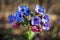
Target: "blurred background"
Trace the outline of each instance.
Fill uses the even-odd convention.
[[[51,18],[50,17],[51,21],[50,19],[51,23],[50,21],[51,27],[49,31],[44,31],[39,34],[35,35],[32,39],[33,40],[60,40],[60,0],[0,0],[0,40],[27,40],[26,37],[25,39],[23,35],[22,37],[23,33],[24,33],[29,29],[26,27],[22,27],[22,25],[19,26],[21,27],[17,29],[13,29],[11,24],[8,23],[8,16],[11,14],[15,13],[15,12],[17,9],[18,5],[28,5],[29,7],[33,12],[34,14],[34,9],[36,5],[37,4],[42,5],[46,10],[47,8],[47,13],[49,13]]]

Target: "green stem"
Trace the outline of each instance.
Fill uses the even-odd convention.
[[[35,33],[31,31],[30,26],[30,24],[28,24],[28,40],[32,40],[33,36],[34,38]]]

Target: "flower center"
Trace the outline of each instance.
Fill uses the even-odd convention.
[[[19,17],[22,17],[20,14]]]
[[[37,18],[33,19],[36,21],[37,21]]]
[[[22,9],[22,12],[24,12],[24,9]]]
[[[39,13],[40,12],[42,11],[38,9]]]
[[[45,19],[46,19],[45,15],[44,18]]]

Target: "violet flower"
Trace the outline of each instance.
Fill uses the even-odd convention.
[[[45,8],[37,4],[35,9],[36,13],[38,13],[42,15],[46,12]]]
[[[44,16],[43,14],[42,21],[45,25],[45,23],[50,23],[50,15],[49,14],[45,14]]]
[[[37,16],[33,17],[31,20],[31,24],[34,25],[39,25],[41,21],[41,18]]]
[[[50,28],[50,24],[49,23],[47,24],[43,24],[42,27],[43,30],[49,30]]]
[[[8,17],[10,25],[11,24],[13,24],[15,20],[14,21],[14,16],[13,15],[9,15]]]

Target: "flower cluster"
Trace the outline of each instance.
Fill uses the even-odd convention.
[[[31,23],[31,30],[34,32],[39,32],[43,30],[49,30],[50,28],[50,15],[49,14],[45,14],[46,11],[44,7],[37,5],[36,4],[35,12],[40,15],[42,16],[38,16],[38,14],[36,17],[36,15],[32,17],[29,21],[30,21],[29,24]],[[31,13],[32,15],[32,13],[28,6],[18,6],[18,10],[14,13],[16,14],[10,15],[8,16],[9,22],[10,23],[15,25],[13,25],[16,29],[18,27],[21,22],[25,22],[24,19],[25,21],[25,17],[29,16]],[[27,20],[26,19],[26,21],[27,21]],[[15,24],[15,22],[16,22],[16,23]]]
[[[18,6],[18,10],[12,15],[10,15],[8,16],[9,22],[10,23],[15,25],[12,26],[17,27],[18,27],[18,23],[19,23],[24,21],[24,17],[27,16],[29,16],[31,14],[31,10],[27,7],[29,6]],[[16,22],[15,24],[13,23]]]
[[[38,16],[36,16],[31,19],[31,23],[32,25],[35,25],[31,27],[33,31],[33,28],[35,28],[35,31],[37,28],[36,28],[37,27],[39,28],[39,25],[42,25],[40,26],[42,28],[42,30],[49,30],[50,29],[50,15],[48,14],[43,15],[42,18]],[[38,30],[39,30],[39,29]]]
[[[49,30],[50,28],[50,15],[49,14],[45,14],[46,11],[42,6],[36,5],[35,11],[37,12],[35,13],[42,15],[40,16],[36,16],[31,19],[31,24],[34,26],[31,27],[32,31],[36,32],[38,31],[36,30],[40,31],[45,30]],[[40,26],[39,27],[39,25],[40,25]],[[34,31],[34,30],[35,30],[36,31]]]

